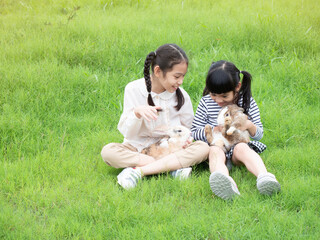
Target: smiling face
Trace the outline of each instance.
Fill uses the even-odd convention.
[[[183,82],[184,78],[185,74],[186,76],[188,66],[186,62],[182,62],[174,65],[171,70],[165,73],[158,67],[160,66],[155,66],[154,73],[152,77],[152,91],[156,93],[160,93],[166,91],[170,92],[171,93],[175,92]]]
[[[235,95],[233,91],[228,91],[230,92],[220,94],[212,93],[210,93],[210,97],[221,107],[223,107],[227,105],[232,104],[234,99]]]
[[[211,91],[210,96],[220,107],[223,107],[230,104],[233,104],[236,96],[236,94],[238,94],[241,87],[241,83],[238,83],[238,84],[235,89],[235,91],[229,91],[225,93],[219,93],[221,94],[213,93]]]

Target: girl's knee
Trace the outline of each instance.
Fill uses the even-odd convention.
[[[118,143],[110,143],[103,147],[103,148],[101,152],[101,155],[104,162],[113,167],[116,168],[135,167],[139,163],[140,159],[139,153],[134,149],[129,146],[125,146],[124,144]]]
[[[210,154],[212,154],[225,155],[224,152],[220,147],[216,146],[212,146],[209,148]]]
[[[197,144],[197,149],[206,154],[209,154],[210,149],[209,145],[205,142],[201,141],[196,141],[195,144]]]
[[[207,157],[209,153],[209,148],[208,144],[202,141],[199,140],[192,143],[185,148],[186,151],[191,154],[195,154],[200,156],[200,155],[207,158]]]
[[[237,144],[234,148],[233,153],[234,156],[242,155],[247,152],[251,150],[251,149],[248,145],[247,143],[241,143]]]
[[[209,149],[209,148],[208,144],[202,141],[195,141],[189,145],[184,149],[176,152],[174,153],[177,158],[182,166],[185,167],[192,166],[196,164],[198,164],[208,159]]]
[[[209,158],[209,162],[211,161],[223,163],[226,161],[226,157],[224,152],[220,147],[216,146],[212,146],[210,147]]]
[[[197,147],[195,150],[199,155],[199,156],[201,159],[201,161],[203,161],[207,159],[208,159],[210,149],[209,145],[205,142],[201,141],[196,141],[195,143]]]
[[[114,156],[114,149],[116,145],[115,143],[110,143],[106,145],[102,148],[101,154],[102,158],[104,161],[105,162],[109,165],[111,165],[110,162],[110,161]]]

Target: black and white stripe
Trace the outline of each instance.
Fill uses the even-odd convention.
[[[195,140],[201,140],[207,142],[204,131],[205,124],[209,124],[213,127],[217,126],[217,117],[219,112],[221,108],[209,95],[205,95],[207,96],[202,97],[199,103],[192,125],[191,129],[192,135]],[[251,96],[249,114],[249,119],[256,125],[257,129],[255,136],[252,136],[251,138],[258,141],[263,137],[263,126],[261,122],[259,109],[254,99]],[[240,99],[238,105],[241,106],[242,104],[242,99]]]

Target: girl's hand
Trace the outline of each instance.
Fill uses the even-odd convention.
[[[248,130],[248,131],[252,137],[253,136],[256,134],[256,127],[250,120],[246,120],[245,124],[239,128],[239,129],[243,131]]]
[[[161,107],[159,106],[139,106],[134,109],[134,114],[135,112],[136,117],[140,119],[141,117],[145,119],[150,122],[152,120],[156,120],[158,116],[157,114],[158,110],[161,110]]]
[[[248,130],[254,125],[250,120],[246,120],[245,124],[243,124],[243,125],[239,127],[239,130],[243,131]]]
[[[190,144],[193,142],[193,138],[192,137],[188,138],[188,139],[183,147],[184,148],[185,148]]]

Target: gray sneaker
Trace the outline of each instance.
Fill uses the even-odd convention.
[[[271,195],[274,193],[279,192],[281,191],[281,187],[279,183],[276,179],[274,175],[270,173],[263,173],[265,174],[260,174],[257,179],[257,187],[260,193],[264,195]]]
[[[192,170],[192,168],[190,167],[186,167],[188,168],[183,168],[175,170],[176,171],[171,171],[170,174],[175,178],[179,178],[181,180],[189,178],[191,174]]]
[[[127,190],[135,187],[140,179],[142,178],[140,169],[133,168],[129,167],[130,168],[126,168],[117,176],[118,182],[121,186]]]
[[[234,181],[231,177],[226,175],[219,172],[214,172],[210,175],[209,180],[209,182],[211,189],[215,195],[225,200],[231,200],[235,197],[239,195],[240,195],[240,193],[235,182]]]

